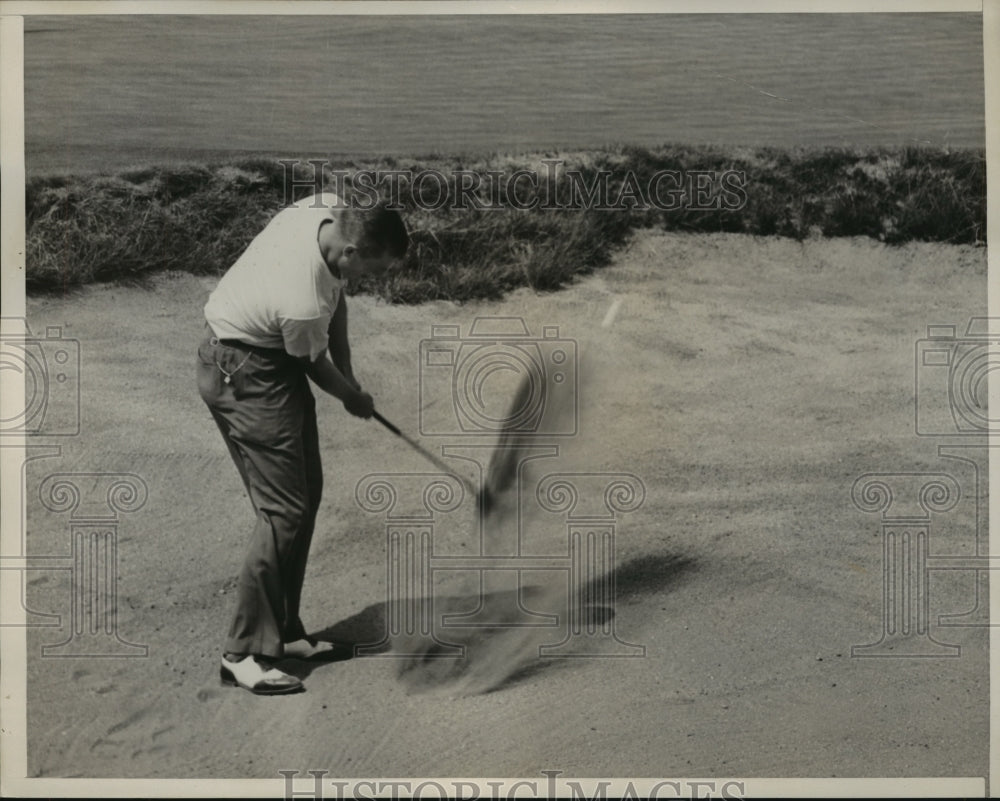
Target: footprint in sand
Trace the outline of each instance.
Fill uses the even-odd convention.
[[[131,758],[135,759],[143,754],[155,754],[168,750],[171,732],[177,730],[175,725],[164,725],[154,717],[155,707],[145,707],[134,712],[122,720],[108,727],[103,736],[97,738],[89,748],[92,752],[100,748],[111,748],[122,749],[132,746]],[[120,735],[116,739],[113,735]],[[161,724],[155,729],[157,723]]]
[[[117,749],[125,744],[120,740],[114,740],[100,737],[91,744],[90,751],[94,751],[101,747],[109,747]]]
[[[110,736],[125,729],[130,727],[146,716],[148,709],[138,709],[122,721],[111,726],[107,731],[107,735]]]
[[[154,742],[168,732],[174,730],[176,726],[170,725],[153,732],[151,738]]]
[[[201,702],[206,702],[221,696],[220,690],[204,687],[199,689],[196,695],[197,700]]]

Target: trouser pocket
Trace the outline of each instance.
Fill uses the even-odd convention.
[[[234,372],[234,368],[237,363],[234,359],[237,354],[234,349],[221,345],[213,338],[207,338],[199,345],[197,363],[197,382],[199,393],[207,405],[213,408],[226,396],[233,398],[234,394],[233,380],[238,371]]]

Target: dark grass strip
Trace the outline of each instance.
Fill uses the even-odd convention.
[[[496,208],[429,208],[440,188],[433,180],[418,187],[404,182],[400,198],[412,235],[412,248],[400,270],[358,288],[398,303],[495,299],[520,286],[550,292],[609,262],[611,254],[638,228],[704,233],[727,232],[796,238],[867,236],[892,245],[913,241],[984,245],[986,226],[985,160],[983,151],[948,151],[917,148],[794,150],[665,146],[660,148],[610,147],[599,151],[472,158],[379,159],[332,162],[332,167],[353,174],[360,170],[438,171],[448,183],[450,197],[456,197],[459,172],[501,172],[501,183],[522,168],[546,176],[545,158],[561,160],[555,183],[522,181]],[[143,168],[104,175],[35,177],[27,184],[27,288],[30,293],[55,293],[93,282],[139,282],[164,269],[220,276],[285,201],[286,168],[277,160],[254,158],[219,164]],[[677,203],[636,203],[628,191],[639,187],[645,194],[652,181],[667,170],[689,182],[697,174],[709,175],[701,201],[697,203],[688,184]],[[741,176],[738,208],[718,202],[722,174]],[[576,190],[602,186],[589,204]],[[309,185],[300,185],[294,196],[311,193]],[[575,190],[566,171],[577,172]],[[595,208],[601,198],[610,209]]]

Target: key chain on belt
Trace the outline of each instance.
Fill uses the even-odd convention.
[[[224,375],[224,384],[230,385],[232,376],[240,370],[247,362],[252,352],[248,352],[242,361],[231,372],[227,372],[216,359],[215,363],[218,368]],[[213,336],[214,344],[218,343],[218,339]]]

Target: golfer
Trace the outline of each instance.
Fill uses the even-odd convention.
[[[351,415],[368,419],[373,414],[373,398],[361,388],[353,373],[348,342],[344,285],[365,275],[380,275],[405,255],[409,239],[400,215],[382,206],[364,210],[351,207],[329,192],[300,200],[277,214],[221,279],[205,306],[206,332],[198,350],[198,388],[215,421],[245,485],[257,517],[237,585],[236,606],[226,640],[220,674],[223,682],[261,694],[282,694],[304,689],[300,680],[277,669],[272,663],[281,658],[317,659],[329,654],[335,646],[309,638],[298,613],[308,553],[323,484],[314,399],[309,381],[340,400]]]

